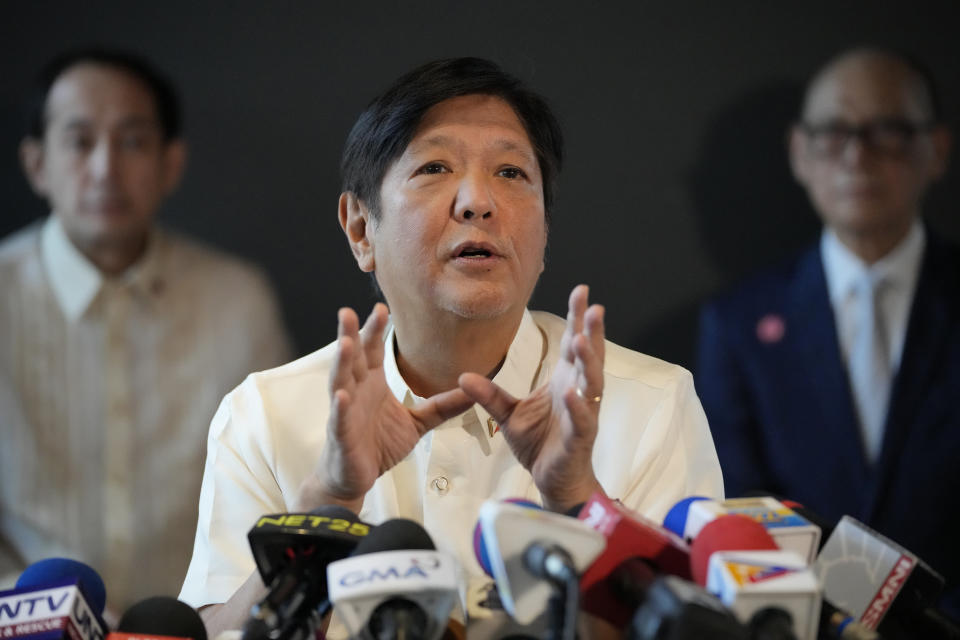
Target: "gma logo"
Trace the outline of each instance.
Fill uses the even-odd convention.
[[[397,581],[429,579],[431,573],[441,569],[441,563],[438,557],[414,557],[408,562],[390,566],[347,572],[338,580],[341,587],[350,588],[365,584],[381,583],[393,580]]]

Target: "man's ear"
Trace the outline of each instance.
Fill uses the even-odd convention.
[[[38,196],[46,197],[47,193],[44,166],[44,151],[42,141],[32,137],[26,137],[21,142],[19,149],[19,154],[22,167],[29,183],[32,189]]]
[[[168,195],[176,189],[180,182],[186,165],[187,153],[187,147],[185,142],[181,139],[176,139],[167,143],[162,151],[163,155],[162,163],[164,195]]]
[[[793,125],[787,135],[788,156],[792,173],[796,181],[801,185],[806,186],[808,182],[809,168],[809,156],[807,146],[807,139],[805,134],[798,125]]]
[[[367,207],[351,192],[343,192],[339,199],[339,222],[346,236],[352,252],[360,269],[365,272],[371,272],[375,269],[374,244],[372,229],[373,224]]]

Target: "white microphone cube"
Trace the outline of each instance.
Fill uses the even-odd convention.
[[[730,499],[720,502],[703,500],[691,503],[684,533],[684,538],[689,539],[695,538],[707,523],[723,515],[737,514],[746,516],[763,525],[779,547],[784,550],[794,551],[802,557],[809,566],[815,560],[821,534],[820,528],[807,520],[773,497],[754,497]]]
[[[798,640],[815,640],[817,636],[822,596],[819,582],[813,571],[799,555],[790,551],[767,551],[724,551],[714,553],[710,559],[707,582],[707,590],[717,596],[738,618],[742,623],[747,624],[756,612],[769,607],[776,607],[786,611],[792,616],[794,632]]]

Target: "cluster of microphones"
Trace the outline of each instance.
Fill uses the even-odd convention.
[[[571,640],[588,636],[597,623],[631,640],[737,639],[766,640],[960,638],[960,628],[935,608],[945,580],[914,554],[850,517],[829,524],[798,504],[764,495],[720,501],[691,497],[676,503],[661,524],[650,520],[599,493],[567,514],[551,513],[523,500],[489,501],[482,506],[472,539],[477,560],[491,579],[467,588],[461,567],[452,555],[438,550],[425,530],[413,521],[394,518],[374,527],[340,506],[326,506],[307,513],[264,515],[247,534],[256,564],[268,593],[252,610],[242,630],[228,632],[230,640],[309,640],[322,637],[325,616],[334,608],[349,637],[364,640],[437,640],[444,638]],[[105,602],[104,584],[90,567],[72,560],[48,559],[27,567],[12,591],[0,592],[0,639],[61,640],[207,640],[203,622],[191,607],[170,597],[152,597],[131,607],[111,632],[101,617]]]

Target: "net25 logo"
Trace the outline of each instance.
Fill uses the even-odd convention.
[[[442,563],[439,557],[431,555],[418,555],[412,557],[376,566],[369,566],[364,568],[346,572],[338,579],[339,585],[347,589],[367,584],[385,583],[392,580],[397,581],[409,581],[429,580],[431,575],[441,570]]]
[[[298,529],[307,531],[314,530],[326,530],[345,533],[360,537],[366,536],[370,530],[370,526],[362,522],[311,514],[280,514],[260,517],[253,530],[283,530]]]

